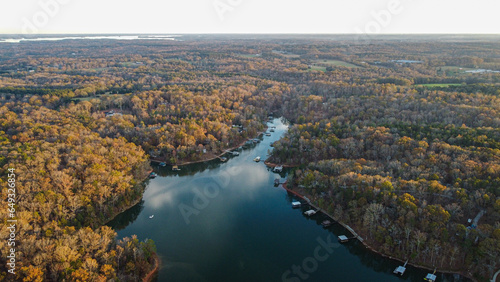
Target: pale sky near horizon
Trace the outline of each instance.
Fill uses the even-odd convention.
[[[500,1],[492,0],[465,1],[461,0],[320,0],[303,1],[293,0],[190,0],[183,1],[155,0],[133,1],[129,0],[1,0],[0,5],[0,34],[39,33],[126,33],[130,34],[143,33],[158,33],[162,34],[181,33],[363,33],[480,33],[500,34],[500,22],[498,14]]]

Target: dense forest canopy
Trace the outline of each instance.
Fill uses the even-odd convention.
[[[20,281],[57,281],[138,280],[152,269],[155,243],[130,237],[118,242],[114,231],[101,225],[141,199],[150,159],[173,165],[210,159],[264,131],[268,113],[287,118],[294,124],[284,138],[276,142],[269,162],[296,166],[288,183],[361,233],[370,245],[384,253],[433,268],[455,271],[481,279],[488,279],[500,266],[500,86],[500,38],[492,36],[467,38],[457,37],[380,37],[367,42],[343,36],[290,37],[278,36],[233,37],[222,36],[187,36],[181,41],[151,41],[77,40],[0,43],[0,183],[3,198],[8,199],[8,168],[15,168],[16,181],[17,251],[16,278]],[[10,249],[2,244],[1,277],[7,277],[6,258]],[[2,213],[1,239],[8,238],[7,213]]]

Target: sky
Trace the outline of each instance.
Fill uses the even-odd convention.
[[[301,0],[141,0],[0,0],[0,34],[33,34],[82,33],[86,34],[105,33],[121,33],[128,34],[147,33],[168,34],[191,33],[368,33],[372,34],[409,33],[463,33],[500,34],[500,19],[498,15],[500,0],[478,0],[474,1],[452,0]]]

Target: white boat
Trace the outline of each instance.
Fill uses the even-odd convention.
[[[255,158],[254,159],[255,162],[259,162],[261,158],[259,157],[261,156],[258,156]]]
[[[283,168],[283,166],[278,166],[274,168],[273,171],[276,172],[282,172]]]
[[[297,208],[301,206],[301,202],[297,201],[293,201],[292,203],[292,207],[295,208]]]
[[[149,217],[151,220],[154,216],[155,215],[150,215]]]

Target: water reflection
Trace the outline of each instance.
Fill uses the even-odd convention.
[[[297,199],[281,187],[274,187],[274,178],[281,178],[283,182],[289,170],[285,168],[282,173],[274,173],[261,162],[257,163],[252,160],[257,156],[265,157],[270,144],[279,139],[288,127],[275,119],[272,125],[277,127],[271,136],[264,136],[258,145],[240,152],[239,156],[231,157],[227,162],[213,161],[181,167],[181,171],[174,172],[167,167],[154,167],[160,176],[150,181],[139,209],[127,211],[120,218],[129,216],[128,221],[110,222],[111,226],[119,230],[118,236],[123,237],[137,234],[140,239],[150,238],[154,240],[163,263],[157,281],[280,281],[284,272],[313,254],[317,244],[317,239],[345,235],[352,236],[341,225],[335,224],[325,229],[320,224],[327,217],[320,213],[308,218],[302,213],[309,208],[305,206],[293,210],[290,203]],[[382,258],[366,249],[359,241],[352,240],[340,247],[310,275],[307,281],[415,281],[421,281],[427,272],[409,267],[406,274],[401,278],[391,274],[398,262]],[[453,281],[452,275],[439,277]],[[155,214],[155,218],[149,219],[150,214]]]
[[[125,212],[117,215],[108,225],[112,226],[115,230],[120,230],[126,227],[130,224],[134,222],[142,211],[143,210],[145,201],[141,200],[140,202]]]

